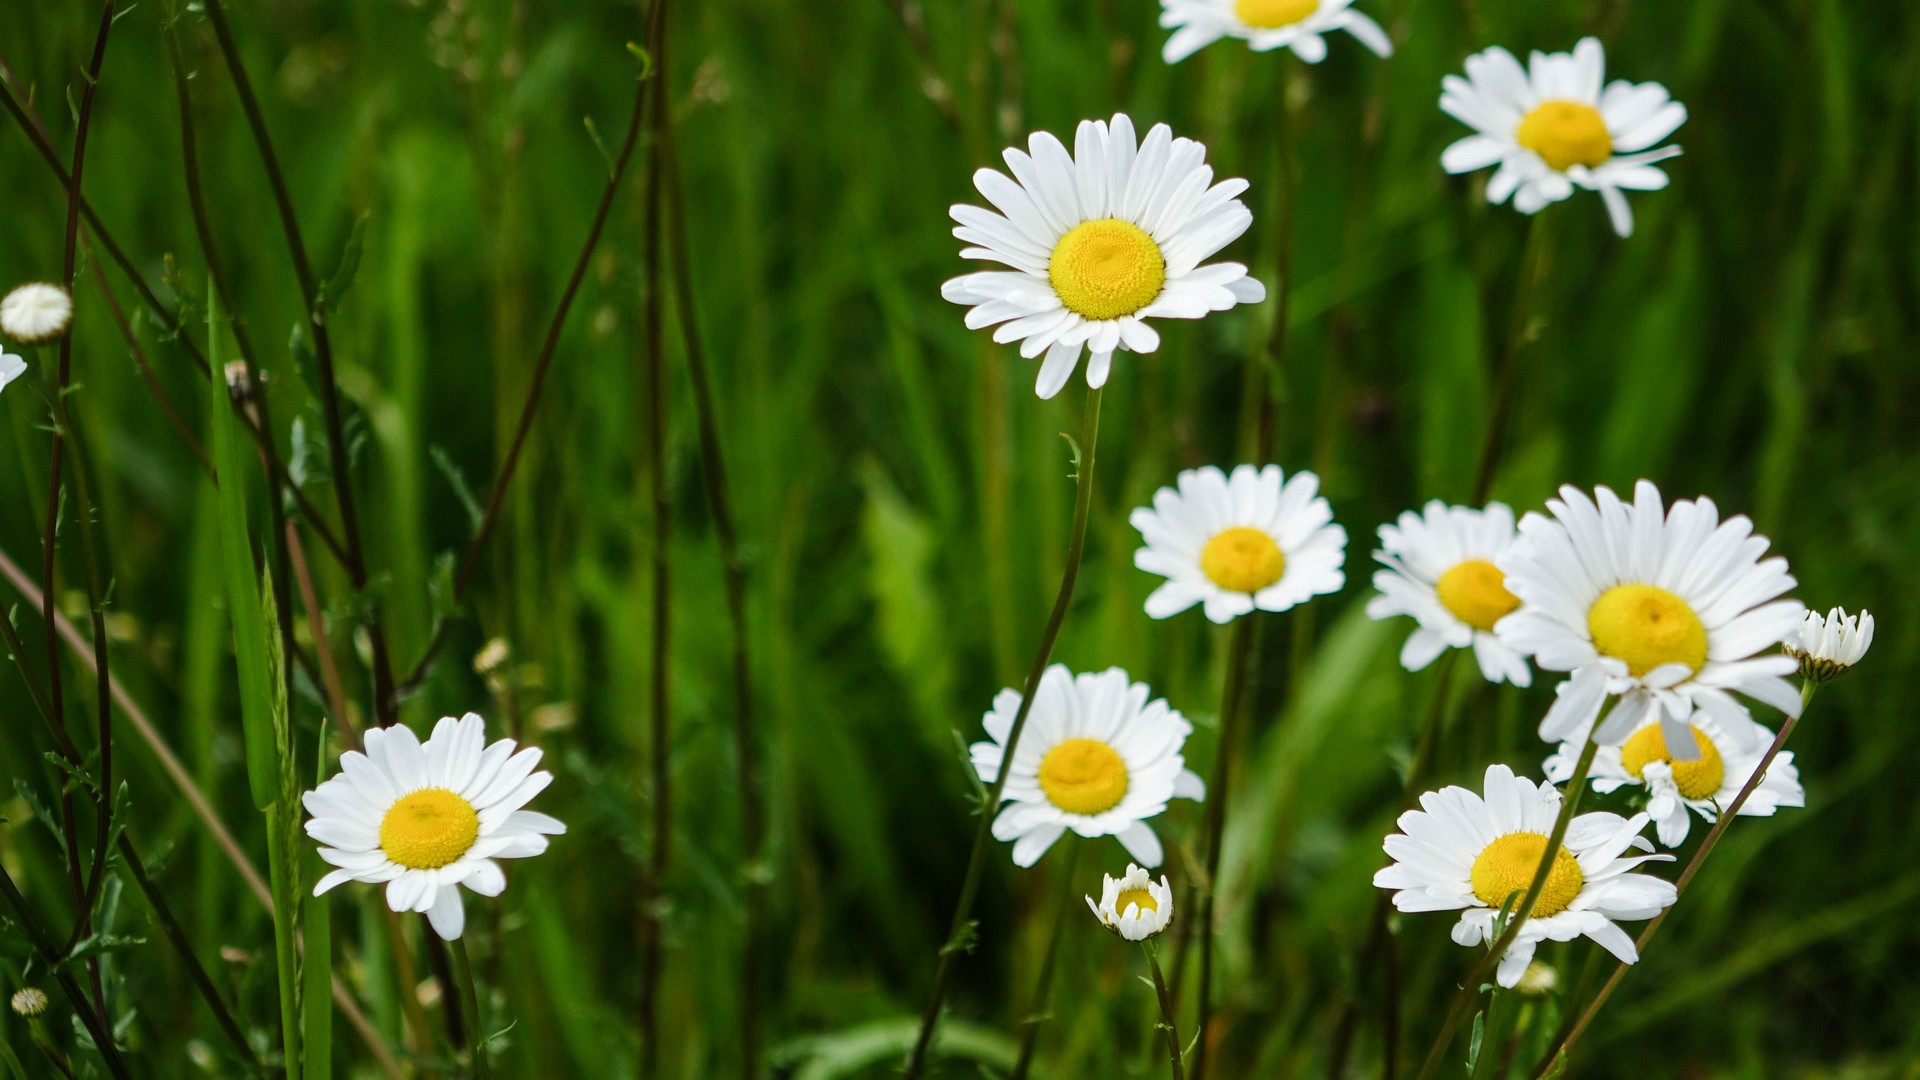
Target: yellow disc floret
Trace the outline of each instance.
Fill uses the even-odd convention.
[[[1039,767],[1039,782],[1049,801],[1066,812],[1092,816],[1102,813],[1118,805],[1128,791],[1129,776],[1125,762],[1114,748],[1100,740],[1082,737],[1063,740],[1045,755]]]
[[[1470,559],[1457,564],[1441,576],[1436,584],[1436,592],[1442,604],[1457,618],[1478,630],[1491,631],[1499,620],[1519,607],[1521,601],[1506,589],[1504,574],[1488,560]]]
[[[1136,313],[1159,296],[1165,281],[1165,261],[1159,245],[1144,230],[1131,223],[1112,218],[1084,222],[1070,229],[1057,243],[1048,262],[1049,281],[1065,307],[1089,320],[1109,320]]]
[[[1502,908],[1512,896],[1516,905],[1530,886],[1546,849],[1547,837],[1535,832],[1518,832],[1501,836],[1483,849],[1472,865],[1470,879],[1475,896],[1490,907]],[[1579,894],[1584,884],[1584,875],[1576,859],[1562,846],[1556,852],[1551,870],[1531,914],[1531,918],[1545,918],[1564,910]]]
[[[411,869],[435,869],[453,862],[470,850],[478,834],[479,820],[471,804],[454,792],[439,788],[428,788],[413,792],[397,800],[387,812],[380,826],[379,838],[382,849],[393,862]]]
[[[1565,100],[1551,100],[1542,103],[1524,116],[1516,132],[1516,141],[1522,146],[1535,152],[1552,168],[1563,172],[1577,164],[1593,168],[1605,163],[1612,155],[1612,139],[1601,113],[1591,105]]]
[[[1124,915],[1131,905],[1138,905],[1141,914],[1158,911],[1158,902],[1148,890],[1140,888],[1123,890],[1118,894],[1114,906],[1114,912]]]
[[[1256,593],[1278,582],[1284,574],[1286,558],[1271,535],[1260,529],[1248,527],[1231,527],[1215,535],[1201,552],[1201,568],[1209,580],[1226,590],[1249,594]]]
[[[1683,797],[1692,800],[1711,799],[1720,789],[1725,777],[1724,762],[1714,743],[1696,726],[1689,726],[1699,751],[1698,759],[1691,761],[1675,761],[1670,753],[1660,723],[1645,727],[1628,738],[1621,750],[1622,765],[1632,775],[1643,779],[1643,769],[1655,761],[1666,763],[1671,769],[1674,782]]]
[[[1688,603],[1670,591],[1652,585],[1632,584],[1616,586],[1604,592],[1589,610],[1588,625],[1594,647],[1602,654],[1625,661],[1632,676],[1639,677],[1665,664],[1682,663],[1695,673],[1707,662],[1708,642],[1704,625]]]
[[[1261,29],[1274,29],[1291,25],[1304,20],[1319,9],[1320,0],[1235,0],[1235,14],[1242,23],[1250,27]]]

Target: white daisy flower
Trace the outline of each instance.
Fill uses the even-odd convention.
[[[1163,49],[1164,61],[1174,64],[1224,36],[1245,40],[1254,51],[1263,52],[1285,47],[1306,63],[1318,63],[1328,53],[1323,35],[1344,29],[1382,58],[1392,55],[1392,44],[1387,34],[1372,18],[1350,8],[1354,0],[1162,0],[1161,27],[1175,30]]]
[[[1372,582],[1380,594],[1369,601],[1365,612],[1375,620],[1407,615],[1419,622],[1402,649],[1400,661],[1408,671],[1421,671],[1448,648],[1472,648],[1484,678],[1493,683],[1506,681],[1523,688],[1531,685],[1532,671],[1525,658],[1500,641],[1493,629],[1500,619],[1517,609],[1521,601],[1505,588],[1504,576],[1495,564],[1515,538],[1514,512],[1503,503],[1491,503],[1482,511],[1433,500],[1418,514],[1403,511],[1396,523],[1378,527],[1381,547],[1373,556],[1385,568],[1374,573]]]
[[[1150,617],[1162,620],[1201,603],[1208,618],[1221,625],[1255,610],[1282,612],[1317,595],[1336,592],[1344,586],[1345,529],[1332,523],[1332,510],[1326,499],[1317,495],[1318,477],[1304,470],[1287,480],[1279,466],[1240,465],[1229,476],[1213,465],[1179,473],[1175,486],[1157,490],[1151,507],[1136,508],[1128,518],[1146,542],[1135,554],[1135,567],[1168,579],[1146,599],[1145,610]]]
[[[0,332],[24,345],[38,345],[57,339],[66,333],[70,325],[73,312],[73,302],[67,290],[57,285],[35,282],[18,286],[0,300]]]
[[[1601,745],[1618,745],[1656,711],[1666,723],[1666,741],[1677,760],[1696,760],[1687,721],[1696,708],[1707,712],[1734,740],[1752,746],[1757,728],[1735,691],[1797,717],[1802,706],[1798,691],[1785,677],[1795,672],[1795,661],[1777,654],[1760,656],[1791,635],[1803,609],[1796,601],[1776,599],[1796,585],[1783,557],[1761,559],[1769,544],[1743,515],[1722,522],[1711,499],[1681,500],[1664,510],[1657,487],[1642,479],[1629,506],[1604,486],[1592,498],[1570,485],[1546,505],[1552,517],[1530,512],[1519,523],[1519,537],[1497,564],[1523,607],[1495,627],[1500,640],[1547,671],[1571,672],[1538,730],[1548,742],[1583,742],[1608,695],[1621,698],[1597,733]]]
[[[1146,820],[1163,813],[1170,798],[1205,799],[1205,782],[1183,765],[1182,748],[1193,727],[1163,700],[1149,700],[1150,690],[1116,667],[1097,674],[1074,674],[1058,663],[1045,670],[1003,790],[1005,804],[992,825],[995,839],[1014,842],[1013,860],[1020,867],[1032,866],[1068,828],[1087,838],[1114,835],[1134,859],[1149,869],[1161,865],[1164,847]],[[1008,688],[998,694],[983,724],[991,740],[972,744],[971,759],[981,780],[991,784],[1001,768],[1005,742],[1022,702],[1021,692]]]
[[[4,348],[0,348],[0,391],[4,391],[9,384],[23,375],[27,372],[28,366],[22,357],[7,353]]]
[[[1452,144],[1442,155],[1443,168],[1454,175],[1499,165],[1486,190],[1489,202],[1500,205],[1511,197],[1517,210],[1529,215],[1570,196],[1576,186],[1600,193],[1617,233],[1624,237],[1632,233],[1633,217],[1624,190],[1663,190],[1669,179],[1656,163],[1681,154],[1677,145],[1651,149],[1685,122],[1688,112],[1657,82],[1634,84],[1620,79],[1603,87],[1605,56],[1597,38],[1583,38],[1571,53],[1533,53],[1525,70],[1508,50],[1496,46],[1466,59],[1467,77],[1445,76],[1440,108],[1478,131]]]
[[[1862,659],[1872,644],[1875,624],[1872,615],[1863,609],[1857,618],[1836,607],[1823,618],[1811,610],[1805,612],[1795,634],[1785,642],[1784,652],[1799,663],[1802,676],[1815,682],[1825,682],[1844,674]]]
[[[515,742],[503,739],[486,746],[483,718],[472,712],[459,719],[442,718],[424,744],[404,725],[367,730],[364,754],[351,750],[340,757],[341,772],[302,797],[309,814],[306,833],[321,844],[319,856],[337,868],[315,884],[316,897],[349,880],[387,884],[386,899],[393,912],[424,912],[436,932],[446,940],[459,939],[465,925],[459,885],[485,896],[498,896],[507,884],[497,860],[538,855],[548,848],[547,836],[565,833],[565,825],[552,817],[521,808],[552,781],[551,773],[534,771],[542,752],[534,747],[515,752]]]
[[[1239,178],[1213,184],[1204,146],[1156,124],[1138,144],[1131,119],[1118,113],[1110,121],[1081,121],[1072,155],[1051,133],[1034,133],[1025,152],[1011,147],[1003,153],[1013,178],[985,167],[974,174],[975,186],[1000,212],[967,205],[952,206],[955,236],[968,244],[961,257],[1001,263],[1011,270],[974,272],[945,282],[941,294],[950,301],[972,306],[964,321],[971,330],[1001,324],[993,336],[997,343],[1021,342],[1022,357],[1045,355],[1035,389],[1042,399],[1054,397],[1072,376],[1083,350],[1090,352],[1086,378],[1092,388],[1105,385],[1115,349],[1151,354],[1159,347],[1159,335],[1146,321],[1157,318],[1193,319],[1265,298],[1265,288],[1239,262],[1199,265],[1249,229],[1253,215],[1238,197],[1249,185]]]
[[[1089,907],[1104,926],[1128,941],[1140,942],[1159,935],[1170,925],[1173,913],[1173,894],[1165,874],[1155,883],[1146,870],[1130,863],[1126,874],[1118,879],[1105,874],[1102,896],[1097,904],[1091,896],[1085,898]]]
[[[1549,783],[1537,784],[1496,763],[1485,771],[1483,797],[1456,785],[1421,795],[1421,809],[1404,812],[1397,822],[1402,832],[1387,836],[1383,848],[1396,862],[1374,875],[1375,886],[1395,890],[1393,905],[1402,912],[1461,910],[1452,938],[1468,948],[1495,939],[1494,922],[1505,905],[1526,893],[1538,868],[1561,805],[1561,793]],[[1572,819],[1535,907],[1499,961],[1497,982],[1512,989],[1532,961],[1538,941],[1589,937],[1626,964],[1638,959],[1633,940],[1614,920],[1648,920],[1673,903],[1677,895],[1673,883],[1630,871],[1647,861],[1671,861],[1671,856],[1653,854],[1625,855],[1629,849],[1650,853],[1652,845],[1639,835],[1649,819],[1645,813],[1626,819],[1610,813],[1585,813]]]
[[[1590,772],[1592,788],[1606,794],[1625,786],[1645,786],[1649,792],[1647,811],[1654,823],[1660,843],[1669,849],[1682,845],[1690,832],[1690,811],[1712,824],[1725,806],[1729,806],[1759,767],[1774,733],[1758,726],[1759,741],[1753,743],[1729,736],[1707,713],[1695,713],[1689,725],[1699,755],[1692,760],[1677,760],[1668,751],[1662,721],[1650,718],[1620,746],[1598,748]],[[1742,816],[1771,816],[1780,808],[1806,805],[1791,751],[1779,753],[1738,813]],[[1571,778],[1583,745],[1565,741],[1543,768],[1548,780],[1562,784]]]

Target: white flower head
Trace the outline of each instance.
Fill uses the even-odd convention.
[[[44,991],[34,987],[25,987],[11,994],[10,1007],[17,1015],[27,1018],[36,1017],[44,1013],[50,1001]]]
[[[315,884],[316,897],[349,880],[385,884],[390,910],[424,912],[436,932],[447,941],[460,938],[465,924],[460,885],[484,896],[498,896],[507,884],[498,860],[539,855],[548,848],[547,836],[565,833],[565,825],[550,816],[521,809],[553,780],[550,773],[534,771],[542,752],[535,747],[516,751],[514,741],[503,739],[486,746],[483,718],[471,713],[459,719],[442,718],[424,744],[404,725],[367,730],[364,753],[350,750],[340,758],[341,772],[302,797],[310,815],[305,831],[320,844],[319,856],[337,868]]]
[[[54,284],[36,282],[20,285],[0,299],[0,333],[24,345],[33,346],[56,340],[67,332],[72,320],[73,306],[71,297],[66,289]]]
[[[1698,757],[1688,720],[1696,708],[1712,716],[1726,735],[1749,747],[1761,738],[1738,692],[1797,717],[1802,706],[1799,691],[1786,679],[1797,665],[1779,654],[1761,655],[1790,636],[1803,609],[1796,601],[1776,599],[1796,585],[1783,557],[1764,557],[1769,543],[1744,515],[1723,520],[1711,499],[1681,500],[1664,509],[1658,488],[1643,479],[1629,505],[1603,485],[1591,496],[1569,485],[1546,504],[1550,516],[1529,512],[1519,523],[1519,537],[1498,564],[1522,607],[1495,628],[1500,640],[1546,671],[1569,672],[1538,731],[1547,742],[1583,742],[1609,695],[1620,699],[1596,733],[1600,744],[1618,746],[1652,714],[1664,719],[1666,744],[1680,761]]]
[[[1874,618],[1864,609],[1855,617],[1836,607],[1823,618],[1813,610],[1806,611],[1794,635],[1784,643],[1784,653],[1798,662],[1801,676],[1815,682],[1825,682],[1843,675],[1859,662],[1870,648],[1874,633]]]
[[[1279,466],[1239,465],[1229,475],[1212,466],[1180,472],[1175,485],[1157,490],[1151,507],[1136,508],[1128,518],[1146,542],[1135,554],[1135,567],[1168,579],[1145,600],[1146,614],[1162,620],[1201,603],[1208,618],[1219,625],[1253,611],[1283,612],[1318,595],[1336,592],[1345,585],[1343,568],[1347,533],[1333,522],[1330,504],[1317,494],[1319,482],[1314,473],[1302,470],[1287,480]]]
[[[0,346],[0,391],[4,391],[7,386],[27,372],[28,366],[20,356],[7,353],[4,348]]]
[[[1045,670],[1012,763],[1003,794],[1005,802],[992,826],[995,839],[1014,842],[1013,861],[1020,867],[1032,866],[1068,828],[1083,837],[1115,836],[1136,861],[1152,869],[1163,861],[1163,846],[1147,820],[1164,812],[1171,798],[1205,799],[1205,782],[1183,765],[1182,748],[1192,726],[1163,700],[1149,700],[1150,690],[1117,667],[1095,674],[1074,674],[1058,663]],[[1001,768],[1006,740],[1023,700],[1019,690],[1001,690],[983,721],[990,740],[971,745],[971,760],[981,781],[992,783]]]
[[[1685,122],[1688,113],[1658,82],[1635,84],[1619,79],[1603,87],[1605,55],[1597,38],[1583,38],[1571,53],[1533,53],[1526,68],[1505,48],[1493,47],[1466,59],[1466,79],[1452,74],[1443,78],[1442,110],[1478,131],[1450,145],[1441,157],[1443,168],[1454,175],[1499,165],[1486,190],[1489,202],[1500,205],[1512,197],[1515,208],[1528,215],[1570,197],[1577,186],[1601,194],[1616,232],[1625,238],[1633,231],[1633,216],[1624,191],[1663,189],[1669,177],[1655,164],[1682,153],[1676,145],[1652,149]]]
[[[1125,113],[1109,121],[1081,121],[1072,153],[1051,133],[1033,133],[1026,151],[1011,147],[1003,153],[1012,177],[987,167],[974,173],[975,186],[1000,212],[967,205],[952,206],[953,235],[967,244],[960,256],[999,263],[1011,269],[968,273],[943,283],[942,297],[970,307],[964,321],[971,330],[997,325],[995,342],[1019,342],[1022,357],[1044,356],[1035,390],[1043,400],[1055,396],[1071,377],[1084,350],[1089,353],[1086,377],[1091,388],[1105,385],[1115,349],[1151,354],[1161,342],[1148,319],[1193,319],[1265,298],[1265,288],[1239,263],[1200,264],[1247,231],[1253,214],[1238,197],[1249,185],[1237,178],[1215,184],[1204,146],[1158,123],[1140,141]]]
[[[1373,583],[1379,594],[1370,600],[1365,611],[1374,620],[1409,615],[1419,623],[1402,648],[1401,663],[1409,671],[1421,671],[1448,648],[1472,648],[1483,676],[1492,683],[1509,682],[1521,688],[1530,686],[1533,674],[1525,658],[1501,642],[1493,630],[1498,621],[1518,608],[1521,601],[1508,590],[1496,563],[1515,538],[1513,509],[1497,501],[1480,510],[1431,501],[1419,513],[1403,512],[1395,523],[1379,526],[1380,548],[1373,556],[1385,568],[1373,574]]]
[[[1619,746],[1599,747],[1589,773],[1593,789],[1606,794],[1628,786],[1644,786],[1648,792],[1646,809],[1662,846],[1678,848],[1689,835],[1692,813],[1712,824],[1734,800],[1761,764],[1774,733],[1756,724],[1756,743],[1730,736],[1710,715],[1695,712],[1689,725],[1698,752],[1694,760],[1678,760],[1668,750],[1663,722],[1650,717]],[[1740,816],[1771,816],[1782,807],[1804,807],[1805,799],[1791,751],[1779,753],[1740,810]],[[1547,779],[1560,784],[1572,777],[1582,745],[1566,741],[1544,764]]]
[[[1173,914],[1173,894],[1165,874],[1155,883],[1146,869],[1129,863],[1126,874],[1120,878],[1104,875],[1102,895],[1097,904],[1091,896],[1085,897],[1088,906],[1105,927],[1128,941],[1140,942],[1159,935],[1170,925]]]
[[[1497,938],[1492,928],[1502,909],[1526,892],[1536,874],[1561,805],[1561,793],[1549,783],[1537,784],[1496,763],[1485,771],[1483,796],[1456,785],[1421,795],[1421,809],[1404,812],[1397,822],[1402,832],[1387,836],[1383,848],[1396,862],[1374,875],[1374,885],[1394,891],[1394,906],[1402,912],[1461,911],[1451,937],[1469,948]],[[1627,819],[1611,813],[1586,813],[1573,817],[1533,911],[1499,961],[1497,982],[1512,989],[1532,961],[1538,941],[1589,937],[1626,964],[1638,959],[1633,940],[1614,920],[1649,920],[1678,897],[1673,883],[1631,871],[1647,861],[1670,861],[1672,856],[1626,852],[1651,852],[1652,846],[1640,834],[1649,819],[1644,813]]]
[[[1161,0],[1160,26],[1175,31],[1162,50],[1166,63],[1175,63],[1223,37],[1241,38],[1257,53],[1289,47],[1300,60],[1317,64],[1328,53],[1324,35],[1345,29],[1381,58],[1392,55],[1392,44],[1387,34],[1371,17],[1352,9],[1353,0]]]

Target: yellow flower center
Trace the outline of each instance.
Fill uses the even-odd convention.
[[[1039,767],[1039,781],[1045,794],[1054,805],[1067,812],[1091,816],[1110,810],[1121,802],[1128,790],[1129,782],[1127,767],[1118,752],[1105,742],[1088,738],[1069,738],[1058,744],[1045,755]]]
[[[1285,572],[1285,557],[1270,534],[1260,529],[1249,527],[1231,527],[1213,536],[1201,553],[1201,567],[1205,575],[1221,588],[1234,592],[1253,594],[1278,582]]]
[[[1522,146],[1535,152],[1551,167],[1562,172],[1577,164],[1593,168],[1605,163],[1612,155],[1612,139],[1601,113],[1590,105],[1564,100],[1550,100],[1539,105],[1522,119],[1516,133],[1516,140]]]
[[[453,862],[470,850],[478,834],[479,822],[475,810],[464,798],[447,789],[429,788],[413,792],[395,802],[382,821],[379,836],[381,848],[391,860],[410,869],[435,869]]]
[[[1497,909],[1505,906],[1510,896],[1522,897],[1530,886],[1546,848],[1547,836],[1532,832],[1518,832],[1499,837],[1486,847],[1473,862],[1470,878],[1474,894],[1487,905]],[[1584,875],[1576,859],[1562,845],[1556,852],[1551,870],[1531,914],[1531,918],[1545,918],[1564,910],[1579,894],[1584,884]]]
[[[1436,590],[1441,603],[1460,620],[1479,630],[1490,631],[1499,620],[1519,607],[1520,601],[1504,586],[1504,575],[1489,561],[1477,559],[1462,561],[1442,575],[1436,584]]]
[[[1625,661],[1632,676],[1639,677],[1667,663],[1682,663],[1696,673],[1705,663],[1709,648],[1704,625],[1688,603],[1671,592],[1653,585],[1629,584],[1607,589],[1589,610],[1588,621],[1592,641],[1599,653]]]
[[[1089,320],[1107,320],[1129,315],[1147,306],[1160,294],[1165,280],[1165,260],[1157,243],[1137,225],[1112,218],[1084,222],[1069,230],[1057,243],[1048,262],[1049,281],[1065,307]]]
[[[1115,912],[1124,915],[1131,904],[1138,904],[1141,914],[1158,911],[1158,902],[1148,890],[1141,888],[1123,890],[1118,894],[1114,907]]]
[[[1305,19],[1317,11],[1321,0],[1236,0],[1235,13],[1241,22],[1250,27],[1262,29],[1273,29],[1291,25]]]
[[[1642,779],[1644,767],[1654,762],[1665,762],[1671,769],[1675,784],[1684,798],[1695,800],[1711,799],[1720,789],[1725,775],[1723,759],[1713,742],[1696,726],[1689,726],[1700,753],[1696,761],[1675,761],[1668,750],[1661,724],[1656,723],[1642,729],[1631,736],[1622,747],[1622,765],[1631,774]]]

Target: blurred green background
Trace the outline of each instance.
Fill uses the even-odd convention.
[[[775,1076],[892,1076],[925,998],[969,849],[972,789],[959,755],[994,692],[1022,677],[1061,568],[1073,490],[1062,432],[1077,432],[1083,385],[1037,402],[1032,364],[968,331],[937,285],[964,270],[945,212],[1004,145],[1120,110],[1204,141],[1217,174],[1249,177],[1255,228],[1225,253],[1274,280],[1275,68],[1284,64],[1300,182],[1291,357],[1282,386],[1279,463],[1317,470],[1351,541],[1347,590],[1268,622],[1251,740],[1228,817],[1218,1076],[1325,1076],[1330,1032],[1351,989],[1404,766],[1432,681],[1395,663],[1409,625],[1364,618],[1374,526],[1430,497],[1467,497],[1527,222],[1438,168],[1439,151],[1467,130],[1437,111],[1440,78],[1486,44],[1559,50],[1599,33],[1614,77],[1664,82],[1691,110],[1669,191],[1636,196],[1637,236],[1616,239],[1595,196],[1550,208],[1553,251],[1497,496],[1530,509],[1561,483],[1629,485],[1640,476],[1749,514],[1792,562],[1804,603],[1876,610],[1882,635],[1862,670],[1822,693],[1794,741],[1809,809],[1741,822],[1585,1042],[1578,1076],[1919,1076],[1920,816],[1913,813],[1914,536],[1920,527],[1919,7],[1908,3],[1361,0],[1399,45],[1384,62],[1340,34],[1318,68],[1222,42],[1169,69],[1153,2],[760,3],[680,6],[671,16],[671,97],[690,200],[691,272],[746,549],[770,832],[766,1042]],[[323,275],[366,214],[364,262],[333,323],[377,603],[403,667],[427,645],[439,562],[466,547],[524,398],[535,354],[608,172],[601,149],[625,128],[644,16],[616,0],[268,0],[229,8]],[[467,897],[505,1075],[610,1077],[635,1068],[640,868],[649,844],[650,505],[638,158],[567,327],[529,445],[471,599],[408,721],[471,710],[545,748],[558,779],[537,805],[571,825],[548,856],[514,865],[498,905]],[[146,387],[83,268],[72,397],[111,566],[114,669],[264,868],[264,831],[246,791],[210,485]],[[728,622],[683,351],[670,332],[675,867],[666,888],[663,1076],[737,1077],[742,907]],[[1265,338],[1272,303],[1163,329],[1159,354],[1119,357],[1108,393],[1086,570],[1056,658],[1080,670],[1121,664],[1196,722],[1189,764],[1213,761],[1225,637],[1197,614],[1151,623],[1126,513],[1185,466],[1236,463],[1250,442],[1247,358]],[[215,234],[269,379],[280,445],[331,512],[319,417],[290,337],[302,310],[262,172],[208,27],[192,12],[182,21]],[[162,297],[203,318],[205,267],[187,210],[160,2],[123,15],[102,78],[85,193]],[[117,738],[140,844],[261,1045],[274,1034],[271,926],[135,736]],[[942,1076],[999,1075],[1025,1011],[1061,856],[1019,872],[993,852],[977,952],[962,963]],[[1037,1075],[1162,1075],[1138,953],[1071,917]],[[111,954],[135,1060],[151,1075],[240,1074],[131,889],[113,929],[152,940]],[[54,792],[45,734],[14,672],[0,679],[5,863],[54,926],[69,925],[59,847],[17,791]],[[66,153],[97,6],[41,0],[0,5],[0,53]],[[65,198],[17,126],[0,131],[0,285],[59,275]],[[37,570],[46,481],[46,402],[30,378],[1,396],[0,552]],[[1539,775],[1534,723],[1551,694],[1460,684],[1440,775],[1471,782],[1491,759]],[[333,893],[338,971],[397,1047],[403,997],[433,990],[396,982],[373,888]],[[1410,1054],[1422,1052],[1471,960],[1440,915],[1397,918]],[[333,643],[365,723],[371,694],[347,579],[308,536]],[[206,392],[177,343],[135,319],[160,383],[204,438]],[[1180,803],[1159,824],[1177,881],[1197,857],[1200,811]],[[1126,857],[1110,839],[1086,845],[1076,886],[1091,893]],[[1379,1034],[1369,1019],[1355,1040],[1354,1075],[1378,1071]],[[345,1026],[335,1035],[340,1075],[373,1075]],[[296,722],[317,743],[322,700],[303,676]],[[487,678],[470,661],[495,636],[512,656]],[[1591,945],[1544,950],[1569,984]],[[30,648],[41,648],[36,609],[6,590]],[[77,717],[92,689],[68,654]],[[125,278],[103,267],[121,306],[139,307]],[[25,1025],[6,1015],[6,1040],[29,1056]],[[73,1041],[57,996],[51,1037]]]

